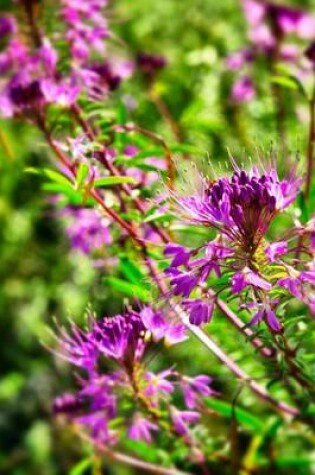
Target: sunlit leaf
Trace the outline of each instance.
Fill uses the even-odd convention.
[[[247,427],[252,430],[262,430],[264,425],[262,421],[257,417],[252,414],[246,410],[236,406],[235,409],[235,413],[238,423],[242,425]],[[233,409],[232,404],[213,398],[207,398],[205,401],[207,406],[220,414],[225,417],[231,418],[233,413]]]
[[[96,188],[107,187],[115,185],[124,184],[134,184],[136,183],[134,179],[134,178],[126,176],[115,176],[111,177],[107,177],[96,179],[94,182],[94,187]]]
[[[148,302],[150,296],[148,291],[142,286],[131,283],[115,277],[105,277],[103,280],[105,284],[114,289],[118,291],[124,295],[129,297],[138,299],[144,302]]]

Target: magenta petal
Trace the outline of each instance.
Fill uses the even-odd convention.
[[[262,309],[255,314],[248,324],[249,326],[258,324],[263,319],[264,315],[264,311]]]
[[[265,312],[266,320],[269,326],[274,332],[278,332],[282,330],[282,326],[278,320],[275,314],[272,310],[268,310]]]

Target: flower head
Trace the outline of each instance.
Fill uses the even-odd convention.
[[[124,314],[98,320],[90,317],[89,326],[85,331],[72,324],[69,334],[63,327],[60,331],[59,344],[60,349],[57,354],[82,370],[83,376],[77,375],[79,389],[75,394],[66,393],[56,398],[53,405],[54,414],[63,414],[84,428],[97,443],[115,444],[127,431],[129,438],[150,443],[155,433],[172,424],[176,426],[182,435],[188,435],[190,425],[197,421],[199,414],[179,410],[175,407],[177,396],[173,399],[173,394],[185,380],[200,397],[208,396],[207,382],[211,380],[203,375],[192,378],[182,375],[171,368],[156,372],[149,371],[145,359],[153,343],[147,332],[154,333],[157,325],[160,330],[162,321],[163,330],[155,336],[159,339],[166,339],[166,318],[159,313],[154,314],[154,310],[146,307],[139,312],[128,310]],[[114,424],[115,431],[111,430]]]
[[[212,183],[201,177],[199,189],[191,196],[181,196],[172,190],[171,197],[184,218],[193,224],[212,228],[217,234],[214,240],[205,242],[197,248],[188,249],[176,244],[168,244],[165,249],[165,256],[173,258],[165,272],[169,279],[171,289],[170,293],[177,299],[188,314],[190,323],[197,325],[207,323],[211,320],[217,301],[217,293],[226,290],[230,293],[231,298],[239,300],[244,309],[257,308],[256,313],[251,318],[249,324],[257,324],[263,321],[272,332],[281,332],[282,326],[276,315],[278,301],[271,293],[278,292],[283,295],[283,288],[313,309],[315,300],[313,289],[315,285],[314,270],[306,268],[290,276],[289,257],[292,253],[291,246],[287,240],[268,243],[268,231],[272,221],[292,203],[298,194],[302,180],[292,172],[290,176],[284,179],[279,178],[275,168],[270,166],[261,172],[257,167],[253,167],[248,171],[240,169],[234,162],[234,174],[230,177],[221,177]],[[314,227],[311,221],[305,226],[292,231],[293,236],[302,235],[313,241]],[[310,296],[306,298],[307,290]]]
[[[249,172],[237,169],[231,178],[221,178],[212,184],[203,179],[201,189],[198,194],[187,197],[174,197],[185,216],[194,223],[217,228],[229,239],[237,242],[245,249],[253,253],[266,233],[271,222],[279,212],[288,207],[296,197],[302,180],[292,175],[286,179],[280,180],[275,169],[271,167],[262,173],[254,166]]]

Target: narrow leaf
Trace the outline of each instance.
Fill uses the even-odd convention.
[[[125,184],[136,184],[135,180],[131,177],[125,176],[115,176],[113,177],[107,177],[98,179],[94,181],[94,186],[95,188],[106,187],[114,185]]]
[[[108,285],[114,289],[120,292],[126,296],[133,298],[136,298],[144,302],[149,302],[149,292],[144,288],[132,283],[123,280],[118,278],[112,277],[106,277],[103,282]]]

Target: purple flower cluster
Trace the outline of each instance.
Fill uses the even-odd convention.
[[[72,323],[70,332],[60,328],[58,355],[83,371],[85,375],[78,378],[80,388],[76,394],[67,393],[58,397],[54,403],[54,413],[63,413],[88,431],[93,439],[99,443],[114,444],[127,431],[129,438],[150,443],[154,434],[166,427],[185,437],[189,437],[189,425],[196,423],[200,416],[197,409],[203,398],[216,394],[210,387],[211,379],[204,375],[191,378],[169,369],[155,373],[148,370],[146,361],[152,347],[155,343],[163,341],[169,345],[186,340],[183,324],[166,320],[165,315],[145,306],[140,312],[130,310],[122,315],[96,320],[91,317],[88,330],[83,331]],[[186,408],[179,410],[173,401],[173,396],[177,388],[181,389]],[[111,429],[114,423],[115,430]]]
[[[29,41],[25,41],[17,27],[14,18],[7,15],[0,18],[0,38],[6,38],[4,49],[0,54],[0,71],[2,78],[0,85],[0,112],[5,118],[25,113],[32,119],[41,117],[44,107],[51,104],[67,107],[72,106],[81,92],[87,93],[92,100],[101,100],[110,92],[117,88],[123,78],[129,77],[134,67],[130,61],[114,59],[104,61],[105,39],[109,36],[107,20],[103,13],[104,8],[107,4],[107,0],[63,0],[61,14],[67,28],[65,38],[69,46],[69,57],[60,59],[60,54],[52,45],[51,41],[44,37],[39,37],[39,45],[31,45]],[[65,61],[69,62],[65,68]]]
[[[103,13],[104,8],[107,6],[108,0],[62,0],[62,7],[61,15],[68,27],[66,37],[69,43],[72,57],[79,62],[89,59],[92,50],[95,50],[99,53],[104,54],[105,48],[104,39],[109,36],[108,22]]]
[[[8,40],[4,51],[0,52],[0,71],[3,78],[0,87],[0,113],[7,118],[18,114],[32,112],[32,114],[37,116],[45,105],[53,103],[64,106],[68,106],[73,103],[79,92],[78,88],[71,77],[62,77],[57,70],[58,54],[47,38],[43,38],[39,47],[33,50],[27,43],[23,43],[19,32],[16,26],[7,29]],[[15,25],[14,20],[11,18],[11,25]],[[7,23],[10,18],[5,17]]]
[[[241,75],[237,79],[231,91],[231,99],[236,103],[250,101],[255,95],[255,88],[249,72],[246,68],[257,58],[264,56],[270,64],[275,61],[280,61],[291,64],[298,64],[301,54],[298,46],[293,40],[306,40],[313,39],[315,27],[315,17],[309,13],[301,9],[273,3],[269,2],[261,2],[257,0],[243,0],[242,3],[244,12],[249,28],[248,34],[250,46],[242,50],[231,54],[227,59],[226,64],[229,69],[235,71],[241,71]],[[304,71],[308,69],[308,65],[305,65],[301,62],[299,69]]]
[[[275,298],[276,293],[283,294],[283,289],[309,306],[313,311],[315,300],[315,274],[311,255],[307,251],[308,247],[303,244],[305,239],[314,239],[312,222],[306,226],[293,229],[287,236],[287,240],[268,243],[266,237],[271,222],[294,201],[299,191],[302,181],[293,174],[286,179],[280,180],[275,169],[270,166],[262,172],[254,166],[249,172],[239,169],[237,165],[232,177],[223,177],[212,183],[202,177],[199,193],[189,196],[182,196],[172,193],[172,198],[177,208],[188,222],[212,228],[217,232],[216,238],[195,249],[188,249],[176,244],[166,245],[165,256],[173,258],[166,272],[170,279],[171,291],[174,296],[183,298],[181,303],[189,314],[191,323],[199,325],[210,321],[215,307],[217,293],[227,290],[242,302],[244,308],[256,310],[249,324],[255,324],[263,320],[273,332],[282,331],[282,327],[275,314],[280,299]],[[301,252],[311,259],[294,260],[294,241],[297,236],[300,240]]]

